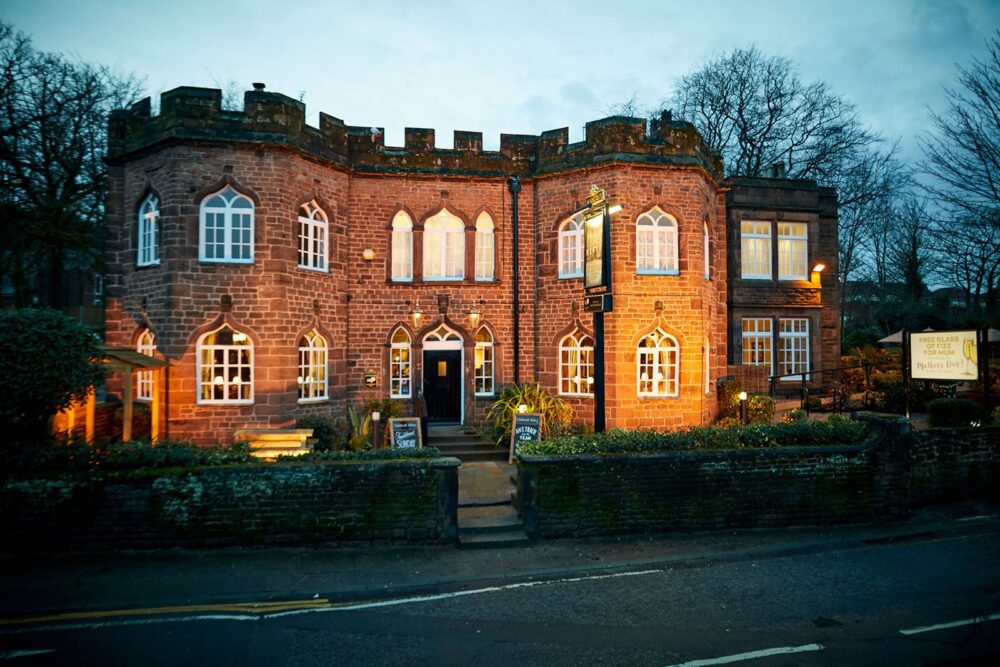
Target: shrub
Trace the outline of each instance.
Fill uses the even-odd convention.
[[[351,428],[351,433],[348,439],[347,448],[353,451],[365,450],[370,448],[370,437],[372,422],[370,412],[366,412],[360,416],[353,408],[349,408],[349,416]]]
[[[901,373],[897,372],[873,373],[874,401],[876,410],[883,412],[901,414],[905,411],[904,385]],[[939,386],[927,382],[909,381],[908,386],[911,411],[924,411],[928,402],[941,396],[942,390]]]
[[[793,409],[784,414],[780,419],[780,423],[793,423],[806,421],[808,418],[804,410],[798,409]]]
[[[979,403],[970,399],[948,398],[938,398],[928,402],[927,407],[930,425],[934,427],[965,427],[982,424],[986,416],[985,411]]]
[[[719,383],[720,421],[731,419],[735,420],[735,423],[740,423],[740,402],[739,395],[742,390],[741,385],[737,380],[724,380]],[[766,423],[773,420],[775,409],[775,400],[769,397],[759,394],[749,394],[748,399],[748,423]]]
[[[628,431],[615,429],[603,434],[568,436],[521,444],[519,450],[523,455],[623,454],[628,453],[653,453],[671,451],[764,448],[791,446],[833,446],[858,444],[864,436],[867,427],[864,423],[833,415],[828,422],[808,421],[780,424],[756,424],[726,428],[716,426],[700,427],[669,433],[647,430]]]
[[[306,416],[296,421],[296,428],[313,428],[314,451],[338,451],[346,448],[350,434],[350,425],[347,420],[341,417]]]
[[[774,417],[776,404],[774,399],[764,395],[756,394],[752,394],[748,396],[748,419],[750,424],[763,423],[770,423]]]
[[[435,448],[425,448],[415,449],[399,449],[387,448],[375,450],[345,451],[329,451],[315,452],[298,456],[281,456],[278,460],[284,462],[317,462],[330,461],[334,462],[341,461],[369,461],[390,460],[421,459],[434,458],[440,456],[440,452]]]
[[[488,411],[486,417],[493,425],[493,435],[497,444],[503,446],[510,440],[514,414],[517,413],[520,405],[528,406],[526,412],[539,414],[543,416],[542,438],[563,433],[570,426],[573,412],[571,406],[557,396],[553,396],[538,384],[534,384],[512,385],[504,388],[497,400]]]
[[[741,385],[737,380],[731,379],[719,381],[718,392],[718,399],[720,403],[720,409],[719,414],[721,418],[734,418],[739,419],[739,394],[742,390]]]
[[[101,364],[92,363],[101,356],[99,341],[91,331],[76,321],[57,311],[34,309],[0,311],[0,426],[7,442],[35,443],[48,439],[48,420],[53,414],[85,396],[90,387],[103,379],[105,371]]]

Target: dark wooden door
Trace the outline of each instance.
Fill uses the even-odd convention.
[[[424,395],[427,406],[428,421],[440,422],[450,421],[457,422],[461,417],[461,352],[456,350],[435,350],[424,352]]]

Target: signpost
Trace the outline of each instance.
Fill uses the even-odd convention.
[[[416,449],[422,447],[422,442],[420,424],[420,418],[393,418],[389,420],[391,443],[392,446],[399,449]]]
[[[514,456],[517,450],[518,443],[523,442],[527,442],[540,440],[543,423],[541,414],[529,413],[514,414],[511,435],[510,450],[508,463],[513,463]]]

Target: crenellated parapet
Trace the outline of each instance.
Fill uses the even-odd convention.
[[[384,173],[424,173],[484,176],[541,175],[608,163],[628,163],[701,167],[719,182],[722,177],[721,159],[710,152],[691,123],[673,121],[666,114],[647,131],[646,119],[616,116],[586,123],[586,140],[569,144],[567,128],[548,131],[539,136],[501,134],[500,151],[483,150],[482,132],[455,131],[453,149],[437,148],[434,129],[406,128],[404,147],[385,146],[383,128],[347,125],[340,119],[320,112],[318,128],[307,124],[304,103],[279,93],[265,91],[259,83],[253,90],[245,92],[243,111],[223,110],[221,90],[185,86],[162,93],[159,115],[153,115],[150,98],[145,98],[126,110],[113,111],[109,119],[109,162],[114,163],[164,144],[190,141],[282,145],[354,171]]]

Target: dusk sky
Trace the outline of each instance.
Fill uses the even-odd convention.
[[[388,145],[402,145],[404,126],[436,128],[438,146],[450,147],[454,129],[483,131],[486,148],[497,148],[500,133],[529,133],[569,126],[571,142],[580,139],[584,123],[607,115],[609,106],[634,96],[647,107],[668,96],[677,78],[731,48],[756,43],[765,53],[787,56],[797,63],[804,80],[822,79],[857,106],[863,120],[889,139],[901,138],[904,158],[918,157],[917,135],[927,126],[928,108],[943,107],[943,88],[952,84],[956,66],[984,53],[986,41],[1000,23],[1000,2],[985,0],[927,1],[878,0],[718,2],[470,2],[430,0],[420,2],[240,1],[143,3],[130,1],[6,0],[1,18],[33,36],[36,46],[131,71],[146,79],[146,91],[153,95],[180,85],[215,86],[232,80],[249,89],[251,81],[266,82],[268,90],[304,97],[311,125],[321,110],[355,125],[385,126]]]

